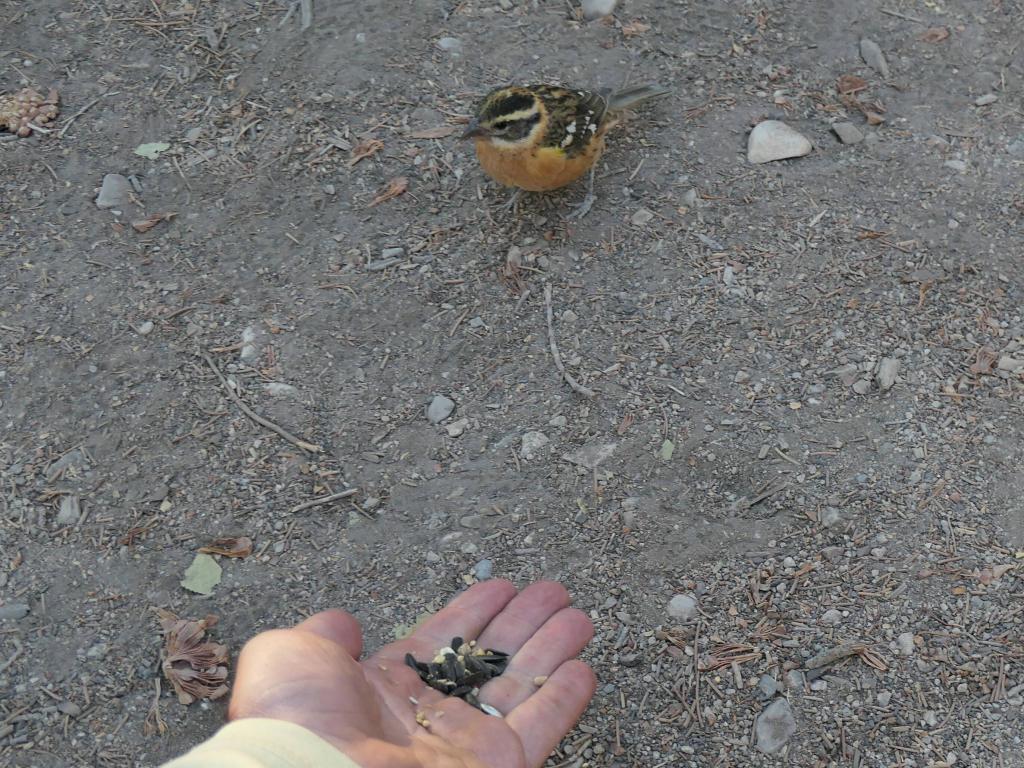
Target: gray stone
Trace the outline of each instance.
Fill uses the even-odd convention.
[[[768,699],[773,698],[778,691],[778,683],[772,676],[765,674],[761,676],[758,682],[758,688],[760,693],[763,698]]]
[[[668,604],[667,611],[671,618],[681,621],[689,621],[695,618],[698,614],[697,607],[697,601],[693,596],[684,594],[678,594],[673,597]]]
[[[978,97],[974,102],[976,106],[981,107],[991,105],[998,101],[998,95],[994,93],[989,93]]]
[[[426,417],[431,424],[439,424],[450,416],[453,412],[456,406],[454,401],[447,397],[442,395],[435,395],[427,407],[426,412]]]
[[[137,331],[140,335],[145,336],[149,335],[154,329],[154,324],[152,321],[146,320],[137,328]]]
[[[72,525],[78,522],[81,514],[80,501],[79,497],[75,495],[68,495],[61,498],[59,509],[56,520],[58,526],[65,526]]]
[[[613,13],[617,4],[617,0],[582,0],[582,10],[584,19],[590,21],[607,16]]]
[[[563,459],[571,463],[591,470],[595,469],[598,465],[613,454],[617,446],[613,443],[594,442],[587,444],[576,450],[563,455]]]
[[[998,370],[1014,373],[1024,372],[1024,358],[1015,358],[1008,355],[1001,355],[996,366]]]
[[[463,45],[462,41],[457,38],[451,37],[442,37],[437,41],[437,45],[440,49],[445,51],[454,57],[458,57],[461,56]]]
[[[894,386],[897,376],[899,368],[899,360],[895,358],[887,357],[880,361],[876,375],[876,379],[882,392],[890,390]]]
[[[476,563],[473,569],[473,575],[480,581],[486,580],[491,578],[493,571],[493,562],[489,559],[483,559]]]
[[[0,621],[7,620],[15,621],[24,618],[30,611],[28,604],[18,603],[9,603],[4,605],[0,606]]]
[[[827,506],[822,511],[820,517],[821,524],[828,528],[833,528],[839,525],[843,522],[843,517],[841,511],[837,507]]]
[[[264,390],[270,395],[278,397],[296,397],[300,394],[297,388],[289,384],[278,382],[269,382],[264,385]]]
[[[101,209],[122,208],[128,206],[131,202],[132,187],[129,181],[125,176],[118,174],[106,174],[103,179],[100,190],[95,200],[96,206]]]
[[[631,222],[634,226],[643,227],[650,223],[654,217],[654,213],[642,206],[641,208],[637,209],[631,217]]]
[[[521,439],[520,456],[525,460],[530,460],[534,458],[540,450],[550,442],[549,438],[543,433],[538,431],[529,431],[524,433]]]
[[[778,698],[758,715],[755,726],[757,749],[766,754],[775,754],[781,751],[789,740],[796,732],[796,724],[789,701],[784,698]]]
[[[1024,137],[1021,137],[1007,145],[1007,151],[1011,154],[1017,156],[1024,156]]]
[[[944,162],[944,167],[962,174],[967,170],[967,164],[964,160],[952,159]]]
[[[822,624],[830,626],[835,626],[841,623],[844,619],[842,612],[836,609],[829,609],[823,613],[820,620]]]
[[[449,424],[445,427],[447,434],[451,437],[458,437],[462,435],[468,427],[469,423],[468,419],[463,418]]]
[[[901,655],[909,657],[913,655],[915,649],[914,636],[912,632],[903,632],[897,638],[897,646]]]
[[[884,707],[889,705],[893,695],[891,691],[884,691],[876,695],[876,699],[879,705]]]
[[[879,45],[870,39],[865,38],[860,41],[860,54],[865,63],[880,74],[885,78],[889,78],[890,72],[886,58]]]
[[[786,673],[785,680],[786,686],[789,690],[796,691],[803,691],[805,683],[805,678],[804,673],[800,670],[791,670]]]
[[[748,142],[747,159],[751,164],[760,164],[784,159],[804,156],[810,153],[814,147],[807,138],[783,122],[772,120],[766,120],[754,127],[749,136]]]
[[[853,124],[848,122],[837,122],[831,125],[832,129],[843,144],[854,144],[863,141],[864,135],[862,131]]]

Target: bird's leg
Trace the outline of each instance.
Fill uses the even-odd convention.
[[[566,217],[569,219],[582,219],[590,210],[596,200],[596,196],[594,192],[595,175],[597,166],[596,163],[591,168],[588,178],[586,195],[581,203],[574,207],[574,210]]]
[[[506,213],[515,209],[519,199],[523,193],[523,189],[517,187],[509,199],[501,208],[502,212]]]

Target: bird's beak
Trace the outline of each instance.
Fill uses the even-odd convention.
[[[487,135],[487,131],[485,127],[481,126],[478,118],[473,118],[468,124],[465,131],[461,134],[460,139],[464,140],[469,138],[480,137]]]

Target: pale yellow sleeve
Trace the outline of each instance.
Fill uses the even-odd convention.
[[[183,756],[165,764],[162,768],[360,768],[357,764],[333,746],[306,728],[284,721],[260,718],[244,718],[224,726],[212,737]]]

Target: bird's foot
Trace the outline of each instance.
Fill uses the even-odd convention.
[[[517,209],[519,200],[523,192],[523,189],[516,189],[508,200],[508,201],[503,204],[500,209],[502,213],[506,213],[513,212]]]
[[[573,208],[572,212],[565,217],[570,220],[576,220],[581,219],[587,215],[596,201],[596,195],[588,192],[582,202],[575,206]]]

